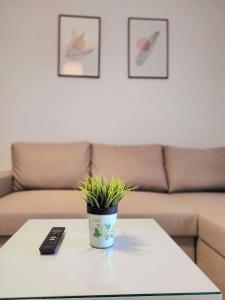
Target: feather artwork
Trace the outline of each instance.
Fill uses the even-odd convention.
[[[87,48],[87,44],[85,40],[85,32],[77,36],[75,31],[72,31],[71,34],[72,34],[72,38],[70,43],[66,49],[66,51],[65,56],[71,60],[77,60],[82,58],[88,55],[94,51],[94,49],[92,48]]]
[[[160,34],[159,31],[155,31],[149,38],[149,39],[144,38],[140,38],[137,42],[137,47],[139,51],[137,54],[136,59],[136,64],[139,66],[143,65],[146,61],[153,50],[154,47]]]

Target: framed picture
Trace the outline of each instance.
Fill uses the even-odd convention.
[[[128,20],[128,78],[144,78],[167,79],[169,71],[168,54],[168,19],[139,18],[135,18],[131,17]]]
[[[77,77],[100,78],[100,50],[101,28],[101,19],[98,17],[87,16],[67,15],[59,15],[58,26],[58,75],[68,77]]]

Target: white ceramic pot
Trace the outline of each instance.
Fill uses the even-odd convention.
[[[117,207],[111,207],[107,209],[101,209],[93,208],[88,206],[89,227],[90,237],[90,244],[92,247],[99,248],[107,248],[112,246],[114,242],[115,230],[117,218]]]

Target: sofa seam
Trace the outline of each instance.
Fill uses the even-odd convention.
[[[213,247],[210,245],[212,244],[210,244],[204,240],[199,236],[198,235],[198,239],[202,242],[212,250],[216,253],[223,258],[225,258],[225,255],[222,254],[217,250]],[[195,249],[197,250],[197,248]],[[195,252],[197,253],[197,251]]]
[[[165,177],[167,188],[167,193],[170,193],[169,186],[169,176],[167,171],[166,160],[165,147],[163,144],[162,148],[162,152],[163,166],[164,171],[165,175]]]

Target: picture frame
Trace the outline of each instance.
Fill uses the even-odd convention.
[[[169,23],[168,19],[156,18],[145,18],[129,17],[128,20],[128,78],[155,79],[168,79],[169,75]]]
[[[68,77],[100,78],[100,65],[101,31],[101,18],[92,16],[69,15],[61,14],[58,18],[58,76]]]

